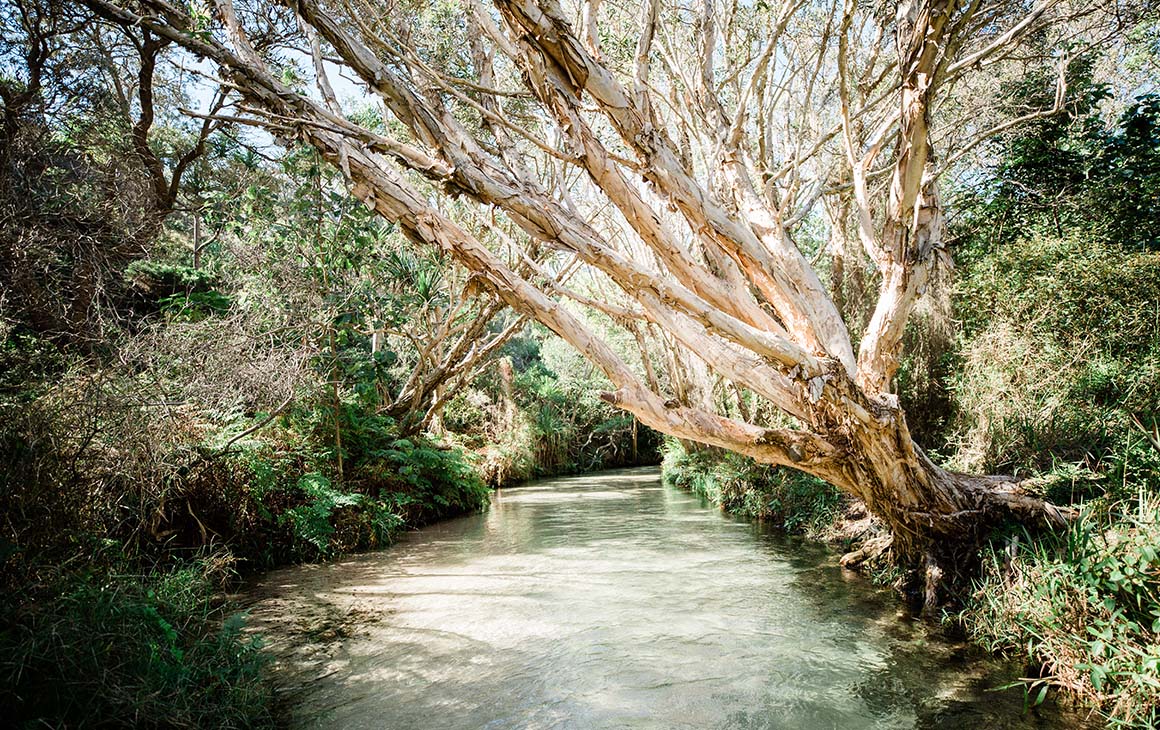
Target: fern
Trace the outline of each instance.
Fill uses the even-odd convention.
[[[346,507],[355,507],[363,504],[366,499],[363,495],[343,492],[333,487],[329,479],[317,473],[303,475],[296,486],[309,498],[307,503],[288,510],[281,519],[291,525],[297,538],[313,545],[321,554],[328,554],[330,550],[330,541],[335,529],[331,522],[332,515],[336,510]]]

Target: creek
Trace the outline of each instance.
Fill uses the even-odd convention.
[[[510,728],[802,728],[1079,728],[1084,721],[1049,703],[1025,712],[1023,689],[995,690],[1017,679],[1021,669],[944,638],[927,624],[909,617],[894,594],[840,568],[833,550],[730,518],[681,490],[662,486],[657,469],[640,469],[537,482],[497,492],[487,513],[447,521],[411,534],[387,550],[333,562],[274,571],[248,590],[249,628],[266,636],[291,725],[302,728],[487,729]]]

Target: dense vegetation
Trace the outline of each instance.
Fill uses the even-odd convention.
[[[0,15],[4,115],[0,135],[0,586],[0,706],[15,725],[267,726],[275,722],[259,638],[244,634],[223,591],[248,572],[387,545],[406,529],[485,508],[490,488],[542,476],[664,461],[664,478],[734,512],[853,548],[885,536],[863,506],[819,478],[655,433],[601,398],[609,379],[547,329],[514,311],[444,253],[415,246],[400,228],[371,213],[314,147],[290,141],[284,149],[221,112],[225,91],[189,81],[178,50],[139,28],[92,22],[91,13],[65,3],[18,2]],[[1080,517],[1061,532],[1003,523],[969,561],[945,616],[989,648],[1023,655],[1043,671],[1028,691],[1059,684],[1092,701],[1115,723],[1141,728],[1160,725],[1160,159],[1160,96],[1097,80],[1098,55],[1074,60],[1062,109],[1009,131],[959,162],[960,178],[946,189],[957,270],[937,277],[907,331],[897,390],[915,438],[943,468],[1015,475],[1049,503],[1078,506]],[[523,276],[578,288],[585,323],[652,387],[673,392],[673,402],[775,427],[788,422],[767,400],[708,371],[688,349],[644,326],[628,327],[600,277],[586,278],[559,261],[499,247]],[[796,232],[851,322],[869,318],[871,285],[852,259],[839,270],[814,214]],[[1014,109],[1041,105],[1042,79],[1019,80],[1004,90]],[[1134,48],[1154,59],[1156,41],[1143,26]],[[353,115],[370,129],[388,125],[369,107]],[[179,111],[209,101],[206,119]]]
[[[1160,184],[1160,108],[1150,92],[1101,114],[1097,105],[1110,91],[1080,79],[1074,85],[1078,99],[1069,113],[1033,127],[1003,144],[993,184],[965,203],[964,225],[975,229],[962,240],[964,266],[958,280],[961,332],[954,377],[947,380],[957,410],[947,439],[963,468],[997,468],[1033,475],[1044,492],[1083,506],[1080,518],[1062,535],[1030,535],[1019,530],[996,538],[984,556],[984,570],[960,617],[971,634],[989,647],[1028,654],[1043,663],[1044,684],[1058,683],[1092,699],[1117,726],[1150,727],[1160,724],[1160,555],[1160,430],[1160,241],[1155,226],[1156,186]]]
[[[403,530],[486,507],[490,488],[537,476],[656,461],[657,437],[596,398],[601,378],[529,323],[499,309],[450,263],[419,253],[347,193],[306,147],[273,158],[229,124],[208,128],[181,118],[172,105],[114,104],[119,83],[132,79],[142,62],[116,54],[134,46],[118,31],[70,35],[77,45],[38,57],[34,36],[72,21],[32,4],[4,10],[5,57],[27,65],[4,83],[5,114],[0,143],[0,632],[0,704],[6,725],[248,727],[274,722],[260,639],[245,635],[222,591],[248,572],[387,545]],[[151,82],[158,97],[181,99],[181,81],[158,68]],[[68,71],[86,60],[101,63],[106,74],[78,79]],[[173,197],[157,195],[157,180],[173,184]]]

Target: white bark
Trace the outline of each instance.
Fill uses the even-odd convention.
[[[1009,485],[946,474],[929,462],[911,440],[891,387],[908,318],[944,252],[931,118],[943,77],[969,73],[963,59],[989,60],[1053,18],[1050,1],[993,38],[974,40],[966,34],[982,3],[998,19],[1002,6],[981,0],[962,10],[956,0],[910,0],[887,25],[851,0],[818,31],[810,20],[815,4],[788,0],[748,31],[733,16],[721,25],[714,0],[703,0],[694,29],[667,20],[658,0],[649,0],[625,22],[640,30],[630,68],[613,69],[600,42],[600,17],[612,7],[588,0],[570,14],[555,0],[471,0],[463,18],[474,79],[453,78],[394,33],[391,18],[309,0],[277,0],[300,17],[325,105],[287,88],[267,69],[226,0],[218,0],[225,36],[188,34],[185,15],[162,0],[142,0],[146,14],[113,0],[84,0],[109,18],[139,24],[215,62],[255,114],[280,132],[315,145],[351,181],[354,192],[419,243],[440,248],[483,279],[505,304],[552,329],[603,370],[616,389],[606,398],[660,431],[813,473],[864,499],[896,529],[895,547],[926,550],[939,535],[962,535],[994,509],[1044,510]],[[638,338],[646,323],[731,383],[766,398],[799,423],[801,430],[773,429],[721,416],[707,404],[683,404],[664,393],[654,371],[643,380],[556,297],[588,304],[620,321]],[[837,186],[848,190],[863,248],[881,276],[878,302],[858,349],[822,278],[795,242],[795,225],[812,214],[820,197]],[[572,291],[535,266],[519,271],[486,245],[494,237],[510,248],[526,245],[563,251],[619,288],[629,306]],[[393,117],[391,131],[368,130],[342,117],[325,74],[321,42],[372,90]],[[475,216],[451,216],[450,198],[477,206]],[[751,58],[730,69],[718,65],[749,46]],[[507,113],[509,100],[517,96],[535,112]],[[897,41],[894,54],[876,47],[891,34]]]

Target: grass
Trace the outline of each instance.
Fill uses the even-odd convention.
[[[175,570],[135,575],[112,573],[62,576],[51,585],[28,587],[35,595],[5,595],[1,602],[5,627],[0,633],[0,706],[4,706],[5,722],[16,728],[83,727],[259,728],[272,726],[270,690],[262,675],[265,662],[258,640],[242,635],[240,616],[228,617],[229,606],[218,597],[221,561],[200,559]]]
[[[1026,534],[1010,536],[1005,544],[994,544],[986,552],[983,571],[972,596],[958,618],[973,639],[993,651],[1027,655],[1042,663],[1044,677],[1039,684],[1063,687],[1099,707],[1113,727],[1150,728],[1160,727],[1160,498],[1141,491],[1136,500],[1090,506],[1066,533],[1030,539]]]

